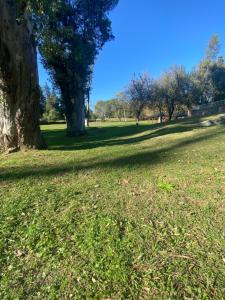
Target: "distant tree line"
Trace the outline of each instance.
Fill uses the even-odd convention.
[[[125,97],[124,93],[120,93],[113,99],[109,99],[111,100],[105,101],[101,100],[96,103],[94,113],[94,118],[98,118],[103,120],[109,118],[116,118],[120,120],[120,121],[132,116],[132,112],[130,110],[129,104],[125,101]]]
[[[187,72],[184,66],[175,65],[165,72],[157,79],[152,78],[147,74],[142,74],[133,77],[127,88],[122,94],[119,101],[115,99],[107,101],[100,101],[96,103],[95,110],[96,116],[100,118],[110,118],[114,117],[121,118],[121,112],[126,110],[127,116],[131,116],[137,120],[137,122],[145,116],[146,109],[155,112],[161,123],[164,118],[171,120],[175,114],[179,117],[179,114],[191,116],[191,112],[194,105],[203,104],[216,101],[225,100],[225,64],[224,59],[220,54],[220,43],[218,35],[213,35],[206,50],[205,56],[193,71]]]

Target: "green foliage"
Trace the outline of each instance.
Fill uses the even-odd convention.
[[[44,104],[44,111],[42,117],[43,120],[49,122],[53,122],[64,119],[63,118],[62,109],[60,106],[61,105],[55,91],[50,89],[48,85],[46,84],[43,90]]]
[[[99,100],[101,101],[97,101],[95,107],[95,115],[99,118],[103,120],[107,117],[108,107],[107,102],[103,100]]]
[[[220,39],[218,35],[213,35],[210,40],[208,46],[206,50],[206,60],[209,61],[213,61],[217,60],[218,57],[220,52],[221,47],[220,43]]]
[[[95,108],[95,115],[99,118],[104,120],[106,118],[116,118],[120,120],[122,119],[126,119],[127,116],[129,116],[129,107],[128,103],[127,103],[124,95],[123,94],[119,94],[117,98],[106,101],[101,100],[96,103]]]
[[[201,92],[201,96],[199,98],[201,103],[206,103],[225,99],[225,65],[223,57],[219,56],[220,52],[220,44],[219,37],[216,35],[211,38],[209,45],[206,51],[206,58],[203,59],[198,66],[195,73],[195,78]]]
[[[185,70],[184,66],[180,66],[176,65],[172,67],[167,71],[163,73],[161,77],[155,80],[152,80],[143,75],[139,76],[139,78],[134,78],[131,82],[127,92],[128,99],[134,116],[138,119],[141,117],[145,108],[157,109],[162,122],[162,116],[165,114],[170,121],[174,115],[179,115],[180,111],[183,116],[187,115],[187,111],[191,112],[192,106],[225,99],[225,63],[223,57],[219,56],[220,52],[220,43],[218,35],[214,35],[210,41],[206,51],[206,56],[200,63],[194,71],[189,73]]]
[[[225,98],[225,66],[224,59],[220,57],[216,62],[210,64],[208,70],[209,74],[210,86],[212,86],[213,90],[213,100],[215,101],[224,100]]]
[[[173,191],[175,186],[174,185],[170,183],[162,182],[163,183],[159,183],[158,186],[159,188],[167,192],[172,192]]]
[[[41,87],[39,88],[40,92],[40,100],[39,105],[40,117],[41,119],[45,111],[45,105],[46,99],[44,95],[43,89]]]
[[[133,76],[135,77],[132,79],[126,92],[128,102],[131,110],[133,114],[133,118],[134,116],[138,122],[139,121],[143,112],[144,108],[148,105],[149,105],[152,99],[153,89],[153,82],[152,78],[150,78],[148,74],[142,74],[137,77]]]
[[[81,116],[84,109],[84,102],[85,94],[89,88],[92,71],[95,59],[97,55],[107,41],[112,39],[111,23],[108,17],[108,12],[117,5],[118,0],[98,0],[93,2],[88,0],[76,1],[61,0],[56,2],[50,3],[49,8],[44,9],[42,14],[36,14],[33,19],[37,25],[37,37],[39,49],[42,56],[44,66],[49,72],[54,82],[60,90],[65,108],[65,112],[68,124],[76,121]]]
[[[188,74],[183,66],[178,66],[174,65],[176,66],[171,67],[167,72],[163,73],[161,77],[156,81],[154,82],[153,87],[153,94],[152,99],[153,97],[152,105],[158,108],[161,115],[162,115],[163,110],[167,115],[170,121],[174,115],[175,109],[178,113],[178,111],[182,105],[183,105],[189,108],[194,102],[197,97],[194,83],[190,74]]]

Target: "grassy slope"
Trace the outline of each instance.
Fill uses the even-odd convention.
[[[224,299],[225,223],[224,219],[225,203],[225,125],[206,128],[199,128],[195,119],[162,126],[144,124],[138,127],[131,123],[124,125],[106,124],[99,128],[90,128],[87,137],[73,139],[65,137],[64,125],[43,126],[43,130],[49,145],[49,150],[18,153],[10,155],[0,155],[0,281],[0,299],[7,299]]]

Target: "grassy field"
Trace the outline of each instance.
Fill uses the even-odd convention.
[[[87,136],[73,139],[66,137],[64,125],[55,125],[43,126],[43,132],[50,148],[45,151],[33,151],[0,156],[0,299],[141,299],[217,299],[225,299],[225,128],[225,124],[204,128],[199,126],[199,118],[162,125],[144,123],[137,127],[134,123],[101,124],[98,128],[93,127],[88,130]]]

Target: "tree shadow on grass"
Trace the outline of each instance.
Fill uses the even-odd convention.
[[[109,158],[102,161],[91,162],[86,160],[77,164],[73,160],[66,163],[61,163],[57,165],[44,165],[36,167],[31,166],[23,168],[24,167],[15,167],[8,170],[2,170],[0,174],[0,182],[13,181],[24,179],[40,179],[58,176],[62,176],[67,175],[81,171],[88,171],[93,169],[110,170],[114,169],[133,168],[138,168],[143,165],[147,167],[146,168],[169,160],[173,157],[174,151],[201,142],[205,140],[211,139],[225,134],[225,129],[216,132],[205,134],[191,138],[187,139],[187,138],[180,139],[179,142],[175,142],[171,145],[160,149],[149,150],[145,150],[141,152],[135,154],[124,156],[114,159]]]
[[[66,130],[57,130],[47,131],[43,133],[47,141],[49,146],[49,150],[71,151],[78,150],[95,149],[93,148],[103,147],[124,145],[137,143],[153,138],[171,134],[187,132],[197,128],[200,121],[200,118],[195,118],[193,119],[189,119],[177,121],[173,121],[169,123],[157,124],[145,125],[147,124],[142,124],[138,126],[134,125],[117,126],[111,127],[95,128],[91,128],[88,130],[88,134],[84,137],[71,138],[66,136]],[[151,131],[149,133],[145,134],[147,131]],[[136,137],[137,133],[140,135]]]

